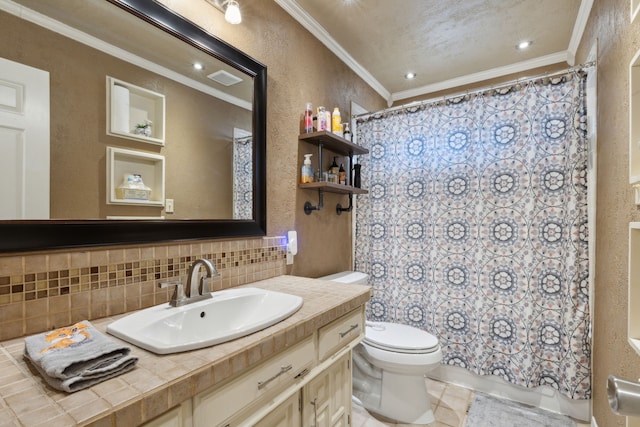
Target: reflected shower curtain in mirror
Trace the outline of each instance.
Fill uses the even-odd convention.
[[[253,151],[252,136],[240,138],[235,138],[233,148],[233,219],[253,219]]]
[[[511,383],[527,387],[549,386],[574,399],[590,399],[590,325],[588,301],[587,158],[585,71],[573,71],[561,76],[526,81],[507,87],[372,115],[357,121],[358,142],[370,150],[370,155],[361,157],[363,186],[370,194],[357,197],[355,268],[369,274],[374,296],[367,306],[367,319],[398,322],[421,328],[437,336],[444,351],[443,363],[462,367],[481,375],[495,375]]]

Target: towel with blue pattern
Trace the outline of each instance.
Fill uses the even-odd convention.
[[[106,336],[95,328],[90,322],[85,320],[70,326],[57,329],[25,338],[25,348],[24,355],[52,387],[68,392],[77,391],[121,374],[134,368],[138,358],[130,354],[130,348],[122,345]]]

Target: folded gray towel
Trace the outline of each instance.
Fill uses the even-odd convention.
[[[134,368],[138,358],[130,354],[130,348],[122,345],[107,337],[85,320],[70,326],[25,338],[25,358],[30,361],[44,378],[52,387],[69,392],[76,391],[87,387],[130,370]]]

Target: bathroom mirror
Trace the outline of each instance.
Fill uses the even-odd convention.
[[[38,0],[0,0],[1,10],[19,11],[22,6],[36,10],[46,19],[65,20],[64,24],[76,27],[111,46],[118,45],[133,56],[158,65],[165,72],[161,77],[145,77],[144,61],[114,68],[103,58],[104,52],[89,53],[90,59],[104,69],[98,95],[90,107],[61,108],[52,100],[50,105],[58,107],[51,113],[63,115],[77,109],[85,115],[72,119],[89,137],[73,138],[74,127],[51,127],[52,139],[62,139],[66,145],[79,145],[73,160],[70,155],[60,156],[52,141],[51,180],[55,179],[58,167],[78,183],[100,179],[95,196],[101,206],[95,211],[76,216],[85,206],[98,203],[77,191],[70,191],[62,201],[51,200],[52,212],[57,212],[57,206],[79,202],[78,206],[52,219],[0,220],[0,251],[9,252],[121,244],[133,244],[231,237],[266,235],[266,67],[232,46],[218,39],[156,2],[145,0],[56,0],[48,3]],[[123,152],[143,153],[141,164],[161,156],[166,164],[165,189],[166,199],[175,199],[175,213],[181,213],[214,199],[219,187],[231,188],[231,183],[244,186],[243,207],[234,206],[234,197],[227,195],[224,203],[218,201],[211,203],[213,207],[178,215],[167,213],[165,201],[138,205],[109,204],[106,183],[109,179],[108,148],[116,148],[116,164]],[[110,134],[107,111],[109,107],[108,77],[131,84],[132,90],[142,87],[166,97],[166,136],[162,144]],[[225,140],[226,148],[194,154],[200,165],[174,154],[187,154],[187,143],[193,143],[190,132],[201,128],[210,133],[205,139]],[[68,75],[81,85],[85,83],[71,65],[67,51],[56,51],[61,63],[50,74],[52,88],[61,74]],[[226,88],[206,77],[216,71],[223,71],[224,76],[238,76],[243,83]],[[203,94],[225,105],[211,111],[192,100]],[[24,37],[14,33],[9,39],[4,37],[0,45],[16,43],[22,48],[27,45]],[[68,98],[86,93],[88,99],[92,97],[96,84],[91,89],[67,90]],[[195,95],[174,95],[173,86],[186,85]],[[229,148],[235,140],[242,143],[244,151],[238,156]],[[208,173],[205,184],[192,189],[187,186]],[[189,191],[195,194],[193,201],[181,202],[179,196]],[[204,71],[199,73],[191,68],[195,61],[204,64]],[[235,169],[244,171],[242,178],[230,175]],[[131,76],[119,72],[128,67],[135,71]],[[100,158],[89,157],[89,151],[100,151]],[[23,49],[25,63],[34,55]],[[234,157],[242,157],[243,163],[233,166]],[[197,114],[189,112],[190,103],[196,104]],[[214,119],[224,116],[225,122],[216,125]],[[88,178],[79,173],[86,169],[92,175]],[[51,50],[42,36],[39,43]],[[177,121],[189,129],[175,128]],[[116,186],[122,178],[118,176],[113,178]],[[95,49],[84,45],[76,50]],[[92,22],[96,16],[105,22]],[[215,212],[223,204],[231,205]]]

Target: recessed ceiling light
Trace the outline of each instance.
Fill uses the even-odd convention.
[[[532,45],[532,41],[528,40],[520,42],[516,45],[516,49],[519,50],[524,50],[528,48]]]
[[[416,77],[416,73],[411,72],[407,72],[409,73],[406,73],[404,77],[409,80],[414,79]]]
[[[204,67],[201,63],[197,62],[196,61],[193,65],[193,68],[197,70],[202,70]]]

